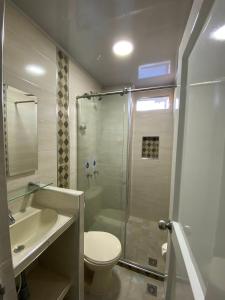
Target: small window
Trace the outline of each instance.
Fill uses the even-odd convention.
[[[164,110],[169,109],[170,105],[169,97],[167,95],[166,97],[162,97],[146,98],[141,98],[137,100],[136,105],[136,111],[147,111],[160,110]]]
[[[146,79],[156,77],[164,76],[170,74],[170,61],[165,61],[161,62],[155,63],[150,64],[140,65],[138,69],[138,78],[141,79]]]

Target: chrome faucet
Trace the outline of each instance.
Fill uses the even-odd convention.
[[[14,224],[16,222],[14,216],[13,218],[12,213],[9,209],[8,211],[9,222],[9,226],[10,225]]]

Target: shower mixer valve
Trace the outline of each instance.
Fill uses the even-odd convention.
[[[99,174],[99,172],[96,168],[97,163],[96,160],[93,160],[93,167],[92,165],[93,169],[93,174],[95,175]]]
[[[93,176],[89,170],[90,166],[89,162],[87,160],[84,165],[85,167],[85,174],[87,178],[89,178]]]

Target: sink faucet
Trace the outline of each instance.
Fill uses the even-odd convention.
[[[14,224],[16,222],[13,216],[12,217],[12,213],[9,209],[8,211],[9,222],[9,226],[10,225]]]

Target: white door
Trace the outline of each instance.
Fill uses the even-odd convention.
[[[170,228],[169,240],[170,248],[168,255],[168,273],[166,299],[170,300],[188,300],[195,299],[220,300],[225,299],[225,0],[194,1],[192,10],[181,45],[180,50],[178,87],[176,93],[177,110],[175,116],[179,111],[178,132],[178,140],[176,152],[176,161],[174,171],[174,182],[170,217],[173,222],[166,224],[161,222],[161,226]]]

